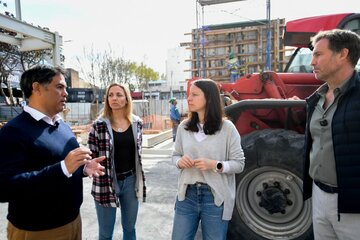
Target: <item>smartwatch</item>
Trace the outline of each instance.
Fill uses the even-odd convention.
[[[216,167],[215,171],[217,172],[221,172],[221,171],[223,167],[223,165],[219,160],[216,165]]]

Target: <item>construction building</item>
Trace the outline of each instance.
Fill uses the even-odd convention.
[[[210,78],[216,81],[223,82],[228,82],[230,78],[227,66],[229,54],[233,53],[238,60],[241,66],[241,75],[257,72],[265,70],[282,71],[287,63],[286,55],[286,50],[282,41],[282,37],[285,26],[285,19],[272,20],[269,25],[267,20],[250,21],[216,25],[204,26],[202,28],[194,29],[189,33],[184,34],[191,36],[191,42],[181,43],[181,46],[191,51],[191,59],[185,60],[191,63],[191,69],[186,69],[187,72],[191,72],[191,78],[201,77],[202,78]],[[271,39],[271,48],[269,54],[271,61],[271,69],[266,69],[265,65],[267,53],[267,39]],[[271,30],[271,38],[267,38],[267,34],[269,29]]]

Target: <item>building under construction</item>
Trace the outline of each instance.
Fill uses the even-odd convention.
[[[227,82],[230,78],[229,72],[227,67],[229,54],[234,53],[240,64],[240,75],[243,75],[255,72],[259,72],[266,69],[267,44],[267,35],[269,28],[271,32],[271,48],[268,55],[271,60],[271,70],[276,71],[283,71],[287,62],[285,55],[286,51],[282,41],[282,37],[285,26],[285,19],[277,19],[268,24],[268,20],[263,20],[216,25],[204,26],[201,28],[195,29],[184,35],[191,35],[192,42],[183,43],[180,45],[191,51],[191,59],[185,60],[191,62],[191,69],[184,70],[191,72],[192,79],[196,77],[209,78],[221,82]]]

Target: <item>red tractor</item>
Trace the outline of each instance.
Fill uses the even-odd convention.
[[[315,35],[317,31],[338,28],[360,31],[360,14],[338,14],[301,19],[287,23],[284,39],[286,45],[299,47],[292,57],[284,73],[267,72],[250,74],[240,78],[234,83],[223,83],[218,85],[222,93],[233,99],[233,103],[225,108],[226,114],[235,124],[242,138],[242,145],[246,158],[245,170],[236,176],[237,185],[236,194],[236,202],[232,219],[229,226],[228,239],[234,240],[241,239],[313,239],[312,226],[311,201],[303,201],[302,193],[303,152],[305,120],[305,100],[288,100],[292,96],[297,96],[301,99],[305,98],[315,91],[323,82],[315,79],[310,63],[311,59],[311,51],[308,47],[310,42],[310,37]]]

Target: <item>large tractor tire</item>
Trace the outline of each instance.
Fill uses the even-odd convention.
[[[313,239],[312,225],[311,202],[308,200],[304,202],[302,196],[302,179],[304,135],[291,131],[279,129],[265,129],[267,130],[256,131],[242,137],[242,146],[246,157],[245,164],[245,170],[236,176],[237,185],[236,190],[236,201],[232,219],[229,224],[228,240],[256,240],[275,239],[308,240]]]

